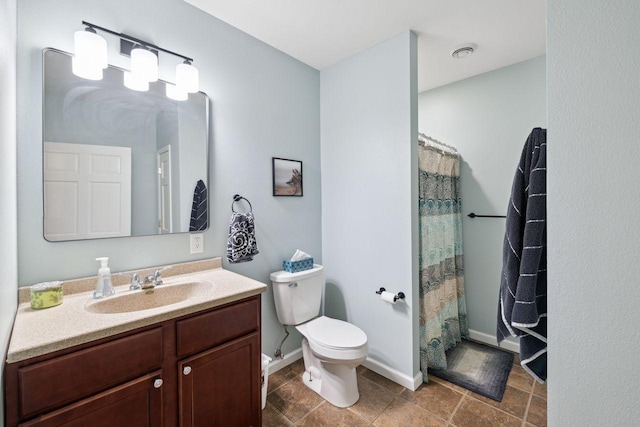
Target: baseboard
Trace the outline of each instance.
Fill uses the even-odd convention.
[[[363,364],[363,366],[411,390],[416,390],[422,382],[422,374],[418,373],[414,378],[408,376],[387,365],[368,357]],[[269,363],[269,376],[302,358],[302,349],[300,348],[285,355],[283,359],[277,359]]]
[[[281,359],[277,358],[269,363],[269,375],[278,371],[293,363],[302,358],[302,348],[299,348],[287,354]]]
[[[369,357],[363,362],[363,366],[404,387],[410,390],[416,390],[422,383],[422,373],[420,372],[413,378],[383,363]]]
[[[520,349],[519,343],[515,342],[508,338],[502,342],[499,346],[497,344],[497,340],[496,336],[491,335],[477,331],[473,330],[469,330],[469,337],[474,340],[496,347],[498,347],[517,353],[519,353]]]

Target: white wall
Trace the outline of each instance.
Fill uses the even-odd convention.
[[[111,271],[116,271],[226,255],[226,238],[233,194],[239,193],[251,201],[256,218],[258,248],[262,251],[252,262],[225,266],[231,270],[269,284],[269,273],[281,269],[282,259],[290,256],[298,247],[312,254],[321,263],[320,178],[320,127],[319,72],[180,0],[112,0],[107,2],[98,0],[21,0],[18,5],[18,214],[19,284],[27,285],[43,280],[64,279],[97,274],[97,264],[93,259],[98,256],[110,256]],[[139,38],[194,58],[194,65],[199,68],[201,89],[211,97],[210,204],[210,229],[205,233],[204,254],[189,255],[189,234],[50,243],[42,237],[41,145],[42,141],[42,49],[49,46],[71,52],[74,31],[81,29],[82,20]],[[271,157],[283,157],[304,161],[304,198],[274,198],[271,187]],[[272,355],[283,334],[276,317],[271,290],[263,296],[263,351]],[[167,67],[171,57],[161,55],[161,78],[173,81],[172,71],[179,60]],[[300,337],[287,340],[285,352],[300,347]],[[118,40],[105,34],[110,49],[117,50]],[[127,65],[126,60],[118,60],[114,51],[110,53],[111,62],[117,65]]]
[[[17,218],[16,195],[16,39],[16,0],[0,0],[0,94],[0,162],[0,270],[2,277],[0,284],[0,355],[4,361],[8,341],[12,326],[17,303],[17,235],[16,228]],[[0,408],[0,425],[3,425],[4,415],[4,404]],[[4,362],[0,366],[0,378],[4,378]],[[4,401],[4,386],[0,391],[0,401]]]
[[[417,103],[415,50],[417,37],[408,31],[321,72],[322,212],[323,255],[326,279],[326,314],[349,321],[365,330],[369,341],[369,357],[411,378],[418,372],[417,333],[414,322],[417,287],[417,256],[414,239],[417,222],[417,163],[416,150],[417,124],[416,119]],[[407,296],[406,302],[394,306],[382,301],[374,292],[382,286],[391,292],[404,291]]]
[[[640,3],[634,0],[597,1],[593,0],[549,0],[547,4],[548,24],[548,198],[549,340],[548,425],[553,426],[638,426],[640,411],[638,403],[638,354],[640,350],[638,323],[640,316],[640,261],[640,209],[638,161],[640,157],[640,119],[640,51],[634,46],[640,38]]]
[[[544,57],[540,57],[424,92],[419,95],[419,130],[447,144],[455,146],[461,154],[461,192],[463,211],[463,244],[466,300],[469,326],[475,338],[485,338],[495,345],[498,295],[502,262],[502,246],[505,229],[505,219],[472,219],[466,216],[471,212],[488,215],[505,215],[514,174],[527,136],[534,127],[546,127],[546,70]],[[419,72],[429,73],[428,69]]]

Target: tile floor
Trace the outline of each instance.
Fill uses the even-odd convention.
[[[539,427],[546,426],[546,386],[538,384],[517,364],[513,365],[502,402],[496,402],[430,375],[430,383],[421,385],[416,391],[411,391],[361,366],[357,369],[360,398],[356,404],[346,409],[339,409],[326,402],[302,383],[301,377],[304,367],[302,358],[294,363],[269,376],[267,404],[263,412],[263,427],[288,426],[398,426],[403,427],[434,426],[471,427],[494,426]]]

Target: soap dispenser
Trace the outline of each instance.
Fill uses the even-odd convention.
[[[93,296],[96,299],[107,297],[115,294],[115,290],[112,285],[110,268],[108,266],[109,257],[100,257],[95,260],[101,262],[101,266],[98,272],[98,278],[95,290]]]

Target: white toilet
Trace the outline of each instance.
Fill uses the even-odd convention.
[[[303,335],[302,346],[305,369],[302,382],[334,406],[344,408],[354,404],[360,399],[357,386],[356,367],[365,360],[368,353],[367,336],[360,328],[347,322],[319,315],[323,285],[323,267],[317,264],[311,269],[295,273],[283,271],[274,272],[269,276],[273,285],[274,298],[279,321],[284,325],[295,325],[297,330]]]

